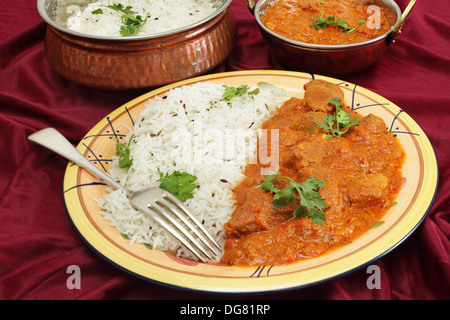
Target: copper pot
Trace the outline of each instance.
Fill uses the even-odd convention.
[[[37,0],[37,7],[40,15],[48,24],[45,42],[45,53],[50,66],[65,78],[79,84],[100,89],[131,89],[155,87],[203,74],[220,64],[230,53],[236,41],[237,35],[236,21],[228,7],[232,0],[225,0],[215,13],[195,24],[168,32],[145,36],[123,37],[94,36],[72,31],[56,23],[51,16],[53,0]]]
[[[374,0],[369,2],[374,4],[388,6],[396,15],[396,21],[393,20],[391,30],[381,36],[364,42],[345,45],[321,45],[305,43],[288,39],[273,32],[264,26],[260,19],[260,17],[273,0],[260,0],[257,4],[252,0],[246,0],[248,8],[255,17],[262,35],[266,40],[273,55],[280,63],[289,68],[300,71],[333,76],[345,76],[355,74],[362,71],[376,62],[390,44],[394,43],[395,38],[400,32],[401,28],[408,17],[416,1],[417,0],[411,0],[403,14],[397,4],[392,0]]]

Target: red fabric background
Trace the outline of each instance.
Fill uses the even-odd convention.
[[[141,280],[109,264],[90,249],[77,234],[66,216],[62,196],[62,183],[66,160],[28,142],[27,136],[39,129],[52,126],[61,131],[73,144],[77,144],[87,131],[110,112],[143,92],[106,92],[79,86],[59,77],[49,66],[44,55],[44,38],[46,26],[38,14],[35,0],[3,0],[0,14],[0,298],[9,300],[28,299],[220,299],[224,296],[183,291]],[[367,289],[366,282],[368,277],[365,268],[335,280],[306,288],[257,296],[259,299],[450,299],[450,241],[450,183],[449,179],[450,161],[449,143],[450,103],[450,23],[447,17],[450,10],[450,2],[438,0],[419,0],[396,43],[388,49],[375,66],[356,76],[343,79],[367,88],[389,99],[411,115],[427,134],[433,145],[439,162],[440,180],[435,202],[424,222],[406,241],[375,263],[381,268],[381,289]],[[259,69],[283,69],[270,55],[252,15],[248,11],[244,0],[234,0],[230,7],[238,23],[239,40],[232,54],[213,72]],[[79,265],[82,271],[82,289],[68,290],[66,268],[71,265]],[[402,10],[407,6],[408,0],[397,0]],[[240,296],[226,296],[227,299],[244,299]]]

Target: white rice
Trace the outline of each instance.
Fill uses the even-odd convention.
[[[133,164],[128,170],[118,168],[116,158],[109,173],[132,192],[159,185],[160,172],[171,174],[175,170],[192,174],[198,178],[196,182],[198,188],[193,192],[194,197],[185,202],[189,209],[220,242],[224,241],[224,223],[228,221],[235,206],[232,189],[244,177],[243,172],[247,163],[256,153],[257,144],[255,128],[272,115],[277,105],[269,90],[261,90],[259,94],[232,98],[231,102],[221,101],[224,91],[224,85],[205,82],[173,89],[164,97],[159,97],[150,100],[136,121],[134,130],[127,135],[126,142],[133,136],[130,147]],[[194,258],[191,253],[181,246],[179,242],[144,214],[132,208],[123,191],[117,190],[109,193],[99,201],[103,216],[124,235],[131,239],[131,245],[135,242],[149,244],[152,248],[175,253],[179,256]]]
[[[124,13],[108,8],[107,6],[122,4],[124,7],[131,6],[133,11],[144,19],[149,14],[148,20],[142,27],[137,35],[143,35],[152,34],[169,31],[195,23],[205,18],[215,12],[224,2],[220,0],[184,0],[180,1],[168,0],[101,0],[97,1],[65,0],[59,0],[55,9],[56,21],[69,29],[91,35],[110,36],[121,36],[119,31],[122,24],[121,18]],[[99,8],[104,12],[101,14],[93,14],[91,13]]]

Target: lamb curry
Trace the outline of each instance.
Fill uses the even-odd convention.
[[[264,15],[261,15],[261,22],[270,30],[282,36],[292,40],[313,44],[332,45],[339,45],[363,42],[377,37],[382,35],[389,31],[396,18],[395,13],[391,9],[379,2],[378,5],[372,5],[366,1],[350,0],[326,0],[322,1],[316,0],[278,0],[271,6],[266,9]]]
[[[300,199],[298,194],[283,206],[274,206],[274,194],[260,187],[269,177],[261,174],[262,164],[248,164],[245,171],[245,177],[234,190],[236,206],[231,218],[225,226],[227,238],[221,262],[228,265],[278,265],[291,263],[297,260],[319,256],[333,249],[349,243],[375,225],[394,203],[402,184],[402,174],[401,169],[406,155],[397,139],[387,130],[383,119],[371,114],[361,118],[341,136],[331,137],[325,128],[325,119],[337,114],[337,106],[329,101],[343,101],[344,95],[339,86],[322,80],[313,80],[305,85],[304,99],[292,98],[285,102],[273,117],[264,123],[263,129],[279,129],[279,166],[277,174],[288,178],[297,183],[302,183],[312,178],[324,183],[316,190],[324,200],[322,219],[312,219],[311,213],[306,209],[303,216],[296,217],[292,214],[299,208]],[[271,182],[277,190],[284,190],[290,180],[286,179],[275,179]]]

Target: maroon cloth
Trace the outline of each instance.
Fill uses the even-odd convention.
[[[143,92],[107,92],[80,86],[63,79],[50,68],[44,55],[44,38],[46,25],[36,11],[36,0],[3,0],[0,14],[0,298],[9,300],[28,299],[222,299],[221,295],[191,292],[170,288],[139,279],[108,263],[87,246],[71,225],[65,211],[62,194],[62,183],[66,160],[27,141],[27,136],[39,129],[51,126],[61,131],[73,144],[77,144],[87,131],[110,112]],[[381,271],[381,289],[368,290],[366,283],[368,276],[364,268],[337,279],[313,286],[284,292],[259,295],[259,299],[450,299],[450,182],[449,178],[450,162],[449,142],[450,106],[450,23],[446,15],[450,10],[450,1],[432,0],[419,0],[416,5],[400,36],[373,67],[358,75],[343,79],[367,88],[387,98],[411,115],[427,134],[433,145],[439,162],[440,178],[439,187],[434,204],[420,227],[399,246],[376,262]],[[239,40],[231,55],[213,72],[260,69],[283,69],[272,57],[244,0],[234,0],[230,7],[238,23]],[[67,269],[69,265],[78,265],[82,271],[82,289],[69,290],[66,285]],[[409,0],[397,0],[403,11]],[[227,299],[246,299],[241,296],[231,295]]]

